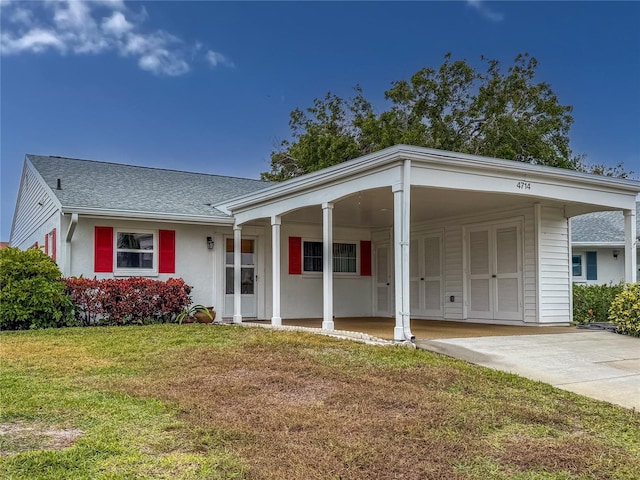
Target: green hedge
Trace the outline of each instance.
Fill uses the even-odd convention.
[[[617,295],[613,301],[609,310],[609,319],[616,325],[618,332],[636,337],[640,337],[640,283],[626,284],[623,290]]]
[[[573,284],[573,317],[574,323],[582,324],[593,322],[609,322],[609,309],[616,296],[623,291],[624,284],[610,285],[581,285]]]
[[[0,329],[28,329],[67,326],[74,323],[71,300],[65,293],[65,285],[61,279],[61,273],[56,263],[40,249],[32,248],[24,251],[17,248],[7,248],[0,251]]]

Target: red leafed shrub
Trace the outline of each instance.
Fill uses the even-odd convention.
[[[152,323],[163,323],[175,321],[178,314],[191,304],[191,287],[181,279],[171,278],[165,282],[141,277],[133,277],[124,279],[99,279],[69,278],[65,279],[66,285],[66,291],[72,300],[76,319],[83,325],[105,324],[110,325],[122,325]]]

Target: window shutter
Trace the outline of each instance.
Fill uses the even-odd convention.
[[[289,274],[298,275],[302,273],[302,237],[289,237]]]
[[[51,252],[52,258],[55,262],[56,260],[57,246],[57,241],[56,228],[54,228],[51,233]]]
[[[159,264],[158,269],[159,273],[175,273],[175,230],[159,230]]]
[[[587,280],[597,280],[597,251],[586,252]]]
[[[44,241],[44,246],[45,254],[49,254],[49,234],[45,234]]]
[[[94,232],[95,239],[94,240],[94,272],[113,272],[113,227],[106,227],[96,226]]]
[[[371,241],[360,241],[360,276],[371,276]]]

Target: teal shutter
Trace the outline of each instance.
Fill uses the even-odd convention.
[[[586,263],[587,277],[586,275],[587,280],[597,280],[597,252],[594,251],[590,252],[586,252]]]

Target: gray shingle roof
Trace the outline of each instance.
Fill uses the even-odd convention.
[[[156,213],[171,215],[200,215],[216,217],[228,217],[223,212],[211,206],[241,195],[267,187],[271,183],[258,180],[188,172],[51,156],[26,155],[64,207],[100,208],[122,212],[130,211]],[[61,182],[61,190],[56,190],[58,178]]]
[[[624,214],[620,211],[608,211],[604,212],[596,212],[571,218],[571,224],[572,242],[583,243],[599,243],[603,242],[620,243],[624,243]],[[636,227],[638,235],[640,235],[640,213],[638,210],[640,207],[640,202],[636,202]]]

